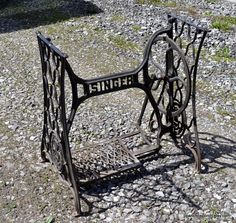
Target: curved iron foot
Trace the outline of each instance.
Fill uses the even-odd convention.
[[[192,140],[191,133],[189,133],[184,136],[183,136],[185,143],[185,147],[191,151],[194,157],[195,163],[195,168],[199,174],[201,171],[201,151],[199,145],[198,137],[198,133],[195,133],[196,138]]]
[[[43,164],[45,162],[49,162],[49,160],[46,156],[45,147],[44,141],[42,138],[41,149],[41,157]]]

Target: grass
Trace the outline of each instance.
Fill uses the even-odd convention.
[[[170,1],[154,0],[137,0],[136,2],[139,4],[146,4],[157,5],[165,7],[176,7],[177,5],[175,1]]]
[[[58,28],[54,26],[48,26],[47,31],[47,35],[51,35],[49,36],[54,35],[55,35],[56,32],[57,34]]]
[[[188,14],[194,16],[198,14],[197,9],[194,7],[192,6],[188,6],[190,7],[186,7],[186,12],[187,10]]]
[[[122,71],[119,67],[120,62],[117,56],[117,51],[130,51],[135,52],[140,50],[139,45],[132,41],[125,38],[124,36],[111,34],[105,38],[104,37],[106,33],[102,28],[98,27],[97,28],[93,25],[84,21],[80,18],[74,18],[68,21],[73,21],[73,25],[63,26],[63,23],[52,24],[45,26],[41,31],[52,37],[52,39],[56,36],[60,37],[55,41],[53,41],[63,52],[68,53],[71,58],[80,58],[83,62],[80,63],[81,67],[77,71],[75,70],[76,73],[83,73],[82,70],[85,69],[90,71],[86,71],[87,78],[95,76],[89,76],[97,73],[101,74],[105,74]],[[95,40],[106,46],[105,48],[97,47],[90,46],[89,50],[85,50],[84,46],[94,41]],[[137,66],[139,60],[127,60],[127,66],[132,69]],[[84,35],[79,32],[79,39],[76,31],[84,30],[88,32],[88,35]],[[72,39],[76,45],[75,49],[71,49],[71,41],[65,41]],[[81,53],[76,52],[79,48]],[[115,45],[116,49],[113,49]],[[84,55],[81,57],[80,55]]]
[[[55,218],[51,217],[50,215],[43,223],[54,223],[55,222]]]
[[[145,4],[147,2],[144,0],[137,0],[137,2],[136,0],[137,4]]]
[[[131,29],[136,32],[137,32],[141,30],[141,26],[139,25],[135,25],[131,26]]]
[[[209,94],[209,96],[211,95],[212,91],[213,90],[211,85],[209,85],[211,84],[207,82],[202,80],[197,80],[197,91],[198,91],[204,94]]]
[[[8,211],[8,213],[12,212],[16,207],[17,209],[17,204],[14,202],[10,202],[12,203],[8,203],[6,207],[7,207]]]
[[[228,110],[218,107],[217,109],[217,113],[223,116],[230,116],[231,114]]]
[[[219,168],[217,171],[217,173],[222,174],[220,175],[224,175],[228,173],[226,171],[225,168]]]
[[[188,13],[188,15],[195,17],[198,15],[199,17],[199,11],[197,7],[195,6],[189,5],[177,4],[175,9],[177,10],[175,11],[183,11]]]
[[[207,220],[206,218],[202,220],[201,223],[209,223],[208,218]]]
[[[218,0],[206,0],[207,3],[212,3],[213,4],[218,2]]]
[[[231,91],[227,97],[229,99],[234,102],[236,102],[236,94],[232,92],[231,94]]]
[[[115,22],[119,22],[120,23],[125,21],[125,17],[120,15],[114,15],[111,17],[111,21]]]
[[[161,6],[168,7],[176,7],[177,5],[178,4],[174,1],[165,1],[167,2],[163,2],[162,1]]]
[[[235,113],[229,111],[223,108],[218,107],[216,110],[217,113],[222,116],[225,117],[227,116],[231,118],[228,120],[229,122],[232,126],[236,125],[236,117]]]
[[[236,17],[228,16],[214,16],[213,19],[211,27],[214,28],[218,29],[222,31],[226,32],[232,29],[236,24]]]
[[[213,15],[212,11],[206,11],[205,10],[204,15],[208,17],[214,16]]]
[[[218,214],[219,216],[219,209],[216,207],[212,205],[211,205],[209,209],[210,209],[212,217],[212,218],[216,218],[217,216]]]
[[[236,126],[236,118],[230,120],[230,124],[233,126]]]
[[[225,47],[223,48],[219,48],[217,52],[217,56],[223,58],[230,58],[230,52],[229,48]]]
[[[202,49],[201,53],[201,57],[204,59],[210,59],[217,62],[232,62],[236,61],[236,58],[231,56],[230,52],[230,48],[228,47],[223,47],[221,48],[217,48],[215,54],[213,55],[208,51],[204,49]]]
[[[109,39],[115,46],[121,49],[128,50],[138,50],[138,45],[135,43],[131,41],[126,39],[125,37],[121,36],[110,36]]]
[[[216,221],[219,216],[221,216],[220,209],[217,207],[216,207],[213,203],[208,206],[210,212],[209,216],[205,217],[201,220],[201,223],[214,223],[219,221]]]
[[[232,57],[230,54],[230,49],[228,47],[225,47],[217,49],[216,53],[213,57],[212,55],[212,59],[218,62],[222,62],[220,61],[227,62],[231,62],[236,60],[236,58]]]
[[[220,89],[216,92],[213,91],[213,86],[209,83],[205,81],[201,80],[198,80],[197,83],[197,92],[204,95],[208,95],[208,99],[209,98],[212,100],[210,101],[215,101],[219,99],[223,101],[225,103],[228,101],[235,102],[236,100],[236,96],[235,91],[229,92],[225,92],[224,90]],[[217,106],[216,113],[224,117],[229,115],[230,119],[231,120],[227,120],[229,124],[233,125],[232,126],[236,125],[236,114],[233,112]],[[211,119],[213,120],[214,119],[213,114],[210,113],[205,115],[208,117],[211,121]]]
[[[214,115],[210,112],[209,111],[206,115],[208,119],[212,121],[215,120],[214,117]]]

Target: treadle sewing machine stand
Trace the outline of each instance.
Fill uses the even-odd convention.
[[[186,147],[192,151],[194,157],[196,170],[200,172],[201,168],[201,151],[199,145],[196,117],[196,105],[195,101],[197,66],[201,49],[207,30],[174,15],[168,15],[168,27],[153,34],[146,47],[143,61],[138,68],[132,71],[119,73],[107,76],[86,80],[76,76],[67,60],[67,56],[54,46],[49,38],[45,38],[41,33],[37,35],[39,46],[41,59],[44,91],[44,120],[41,151],[42,161],[50,161],[56,167],[63,179],[67,181],[73,189],[76,209],[79,215],[83,214],[81,207],[81,184],[88,182],[119,172],[140,166],[139,158],[158,152],[162,136],[168,132],[176,144]],[[141,113],[137,122],[138,131],[95,145],[89,147],[85,149],[78,149],[80,154],[75,165],[70,148],[69,137],[71,128],[77,109],[86,99],[100,95],[123,90],[130,88],[138,88],[143,90],[146,96],[142,108]],[[137,134],[141,134],[148,146],[144,149],[133,153],[128,149],[123,141],[126,137],[130,137]],[[152,108],[152,112],[150,116],[149,125],[150,130],[156,134],[156,144],[153,146],[140,126],[148,103],[150,103]],[[72,90],[72,102],[69,116],[66,116],[65,99],[65,74],[69,77]],[[165,55],[165,61],[164,65],[158,64],[158,56],[153,55],[154,47],[158,47],[161,43],[165,43],[165,48],[161,49]],[[84,95],[78,95],[78,87],[83,87]],[[156,72],[151,72],[151,66],[155,68]]]

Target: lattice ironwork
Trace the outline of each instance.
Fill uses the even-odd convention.
[[[82,214],[80,202],[81,198],[81,183],[87,182],[132,168],[140,166],[139,158],[155,153],[159,151],[162,136],[167,133],[171,135],[175,143],[191,150],[195,159],[196,168],[199,172],[201,168],[201,151],[199,145],[196,117],[196,104],[195,100],[197,68],[200,53],[207,30],[174,15],[168,15],[168,26],[153,34],[145,49],[143,62],[135,70],[87,80],[80,78],[74,73],[67,60],[67,56],[52,44],[51,40],[38,33],[38,39],[41,58],[44,93],[44,119],[41,154],[44,161],[50,160],[65,180],[69,182],[74,192],[76,209],[79,215]],[[136,131],[128,134],[95,144],[70,150],[69,136],[76,112],[81,103],[89,98],[131,88],[140,88],[146,95],[137,124]],[[153,132],[150,136],[141,128],[149,103],[152,109],[149,115],[148,132]],[[138,135],[142,138],[140,145],[129,143],[132,137]],[[66,101],[65,91],[70,91],[71,95],[69,105]],[[69,79],[68,86],[65,85],[65,77]],[[82,88],[82,92],[77,90]]]
[[[186,21],[179,18],[173,18],[173,16],[169,15],[169,21],[173,27],[171,37],[176,42],[179,47],[184,53],[186,59],[188,63],[189,68],[190,82],[191,86],[189,94],[191,101],[188,105],[192,108],[185,109],[185,114],[180,115],[180,119],[173,119],[173,128],[175,130],[173,135],[175,139],[180,138],[182,139],[181,143],[185,145],[186,148],[190,149],[194,156],[196,161],[195,164],[199,172],[201,169],[201,154],[198,133],[197,129],[196,110],[196,80],[197,70],[200,53],[205,36],[206,36],[207,30],[196,25],[191,23],[187,23]],[[174,93],[174,95],[179,92],[177,89]],[[182,134],[176,134],[176,130]]]
[[[41,151],[43,159],[46,160],[46,152],[49,156],[48,157],[51,161],[54,164],[61,174],[67,175],[65,172],[65,153],[63,143],[63,138],[62,115],[62,99],[61,101],[62,93],[62,84],[61,79],[63,74],[62,68],[64,61],[60,56],[60,55],[50,49],[50,46],[46,45],[43,41],[39,39],[42,63],[44,92],[44,122],[43,131],[42,146]]]
[[[80,151],[74,151],[73,158],[73,162],[75,165],[76,172],[81,182],[94,180],[100,178],[105,177],[114,173],[127,169],[139,166],[140,164],[139,160],[129,151],[120,139],[116,138],[116,139],[99,143],[100,144],[94,144],[80,149]]]

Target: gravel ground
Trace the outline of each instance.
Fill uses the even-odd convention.
[[[50,164],[40,163],[40,147],[42,123],[43,95],[39,56],[35,32],[39,30],[50,36],[61,49],[70,55],[69,60],[77,74],[87,78],[134,68],[142,59],[143,50],[147,40],[153,32],[166,24],[166,13],[173,11],[183,16],[190,16],[209,28],[216,16],[236,16],[236,3],[221,1],[188,0],[178,1],[170,7],[146,4],[137,4],[134,0],[72,1],[61,0],[55,1],[40,0],[24,1],[14,0],[0,9],[0,137],[0,222],[142,222],[236,222],[236,187],[235,183],[236,133],[236,77],[235,73],[236,57],[236,30],[235,26],[225,32],[212,28],[205,42],[199,69],[198,82],[198,101],[197,105],[201,147],[203,151],[205,172],[197,175],[193,168],[193,160],[186,151],[178,150],[167,138],[163,143],[163,148],[157,156],[145,161],[142,168],[127,175],[118,176],[111,180],[94,185],[84,191],[84,195],[92,201],[93,209],[88,216],[77,218],[74,211],[72,194],[68,187],[62,182]],[[79,135],[83,142],[97,139],[98,135],[103,135],[115,128],[120,128],[124,131],[130,129],[140,107],[141,92],[131,90],[127,92],[121,92],[102,97],[98,100],[91,99],[82,108],[81,112],[84,119],[77,123],[78,129],[87,128],[86,132],[73,128],[72,146],[76,145],[75,135]],[[112,97],[111,104],[107,104],[108,99]]]

